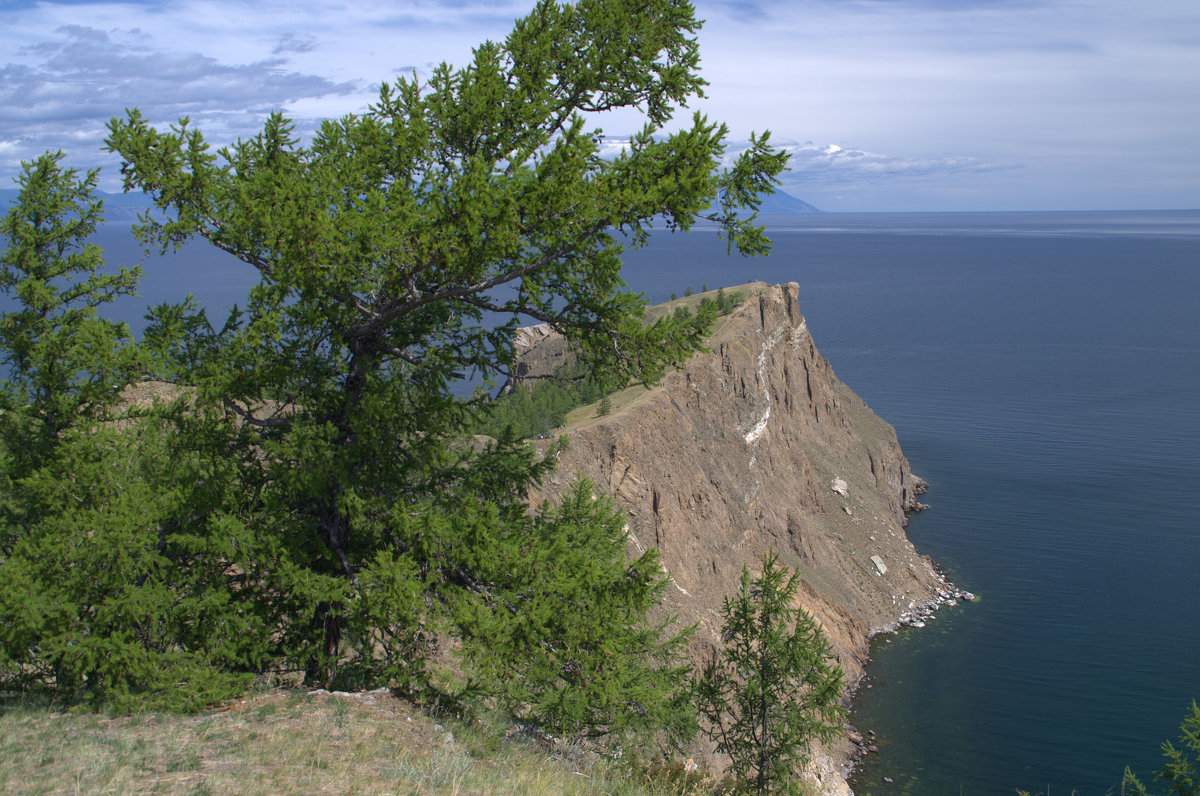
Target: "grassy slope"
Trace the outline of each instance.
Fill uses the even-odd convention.
[[[274,794],[555,794],[653,796],[670,793],[713,793],[713,787],[694,782],[687,788],[672,787],[669,782],[569,746],[546,746],[509,727],[439,721],[385,692],[347,695],[276,690],[248,697],[222,709],[195,716],[152,714],[116,717],[0,701],[0,792],[11,794],[85,793]]]
[[[703,298],[716,299],[719,290],[712,290],[647,307],[646,320],[650,324],[659,317],[674,312],[676,307],[683,306],[694,312]],[[613,413],[650,399],[657,391],[657,386],[650,387],[640,384],[634,384],[610,394],[609,399],[614,407]],[[564,424],[555,433],[567,434],[597,419],[599,402],[575,408],[567,413]],[[765,282],[751,282],[740,285],[722,288],[728,293],[741,293],[742,304],[769,287]],[[714,338],[728,321],[729,315],[717,318],[709,334],[710,339]]]

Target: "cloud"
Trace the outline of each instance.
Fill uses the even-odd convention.
[[[962,154],[930,154],[915,156],[885,154],[834,144],[799,143],[772,139],[772,145],[789,154],[788,171],[781,175],[781,180],[790,192],[794,189],[802,193],[839,186],[879,184],[900,184],[910,181],[944,180],[1023,168],[1020,162],[988,159]],[[611,160],[628,148],[628,138],[607,135],[600,141],[600,156]],[[748,141],[729,141],[724,162],[729,165],[749,146]]]
[[[280,109],[292,116],[302,137],[312,131],[320,120],[360,110],[375,99],[378,83],[400,74],[425,76],[442,59],[461,64],[469,57],[471,47],[488,38],[504,38],[514,18],[528,11],[528,0],[410,0],[400,4],[387,0],[359,0],[350,4],[273,0],[251,3],[234,0],[85,0],[26,2],[0,2],[0,184],[19,171],[18,163],[49,149],[63,148],[79,167],[106,166],[101,179],[107,189],[115,188],[115,159],[100,152],[107,120],[137,106],[153,124],[167,124],[186,114],[215,146],[258,131],[267,112]]]
[[[904,207],[918,181],[951,180],[957,190],[978,177],[978,203],[1009,207],[1031,195],[1059,197],[1069,207],[1068,187],[1090,206],[1123,202],[1136,182],[1151,206],[1195,206],[1200,167],[1194,140],[1200,125],[1200,5],[1191,0],[856,0],[697,0],[703,73],[710,98],[692,106],[730,125],[734,139],[768,128],[793,143],[793,169],[786,181],[834,187],[856,181],[877,196],[875,207]],[[52,147],[66,148],[73,162],[98,151],[107,119],[135,105],[157,124],[187,113],[215,143],[255,133],[268,110],[282,109],[294,118],[302,135],[319,120],[361,110],[375,98],[378,81],[414,74],[426,79],[436,63],[464,64],[478,42],[503,39],[533,0],[357,0],[353,3],[318,3],[313,0],[0,0],[0,173],[15,174],[17,161]],[[602,119],[610,133],[638,129],[640,121],[630,114]],[[997,180],[1011,188],[1011,201],[996,194]]]
[[[788,182],[822,186],[857,180],[878,199],[872,209],[909,207],[915,183],[945,180],[958,191],[947,207],[1021,207],[1050,196],[1058,207],[1128,207],[1134,189],[1140,206],[1195,207],[1200,194],[1180,190],[1171,173],[1200,176],[1200,149],[1193,144],[1200,119],[1200,5],[1191,0],[1004,0],[707,0],[699,4],[709,23],[700,36],[711,100],[704,109],[714,118],[728,120],[738,136],[767,127],[794,140],[820,142],[797,149]],[[839,142],[848,152],[823,152],[825,142]]]
[[[156,50],[142,44],[134,32],[118,33],[118,41],[103,31],[77,26],[57,30],[61,38],[24,47],[23,54],[37,57],[33,65],[10,64],[0,69],[0,129],[74,117],[82,123],[105,119],[127,106],[137,105],[153,116],[175,116],[185,113],[225,113],[232,107],[252,111],[275,107],[300,98],[346,93],[358,87],[350,82],[335,83],[325,78],[286,70],[283,59],[268,59],[232,66],[197,52]]]
[[[1019,168],[1018,164],[964,155],[940,154],[913,156],[888,155],[833,144],[821,145],[808,142],[803,144],[785,143],[778,146],[789,153],[790,181],[840,183],[937,177],[966,174],[980,174],[986,172]]]
[[[157,49],[137,30],[105,31],[81,25],[60,26],[51,38],[24,46],[16,54],[25,62],[0,66],[0,140],[8,145],[0,150],[0,168],[48,149],[73,149],[83,140],[98,150],[106,122],[130,107],[139,107],[148,118],[161,123],[189,116],[221,143],[255,130],[266,113],[299,101],[350,93],[361,88],[363,81],[337,81],[288,69],[286,60],[275,56],[245,63],[225,63],[197,51]],[[281,43],[295,52],[306,51],[306,41],[285,38]],[[77,153],[87,162],[89,153]]]
[[[286,33],[280,40],[273,51],[273,54],[277,55],[288,52],[297,53],[304,53],[313,51],[316,47],[315,39],[311,36],[298,37],[293,33]]]

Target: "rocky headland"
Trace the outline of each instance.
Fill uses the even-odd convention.
[[[801,575],[801,604],[825,627],[851,687],[862,678],[872,634],[919,622],[935,607],[962,597],[910,543],[904,532],[907,513],[922,508],[917,499],[927,485],[912,472],[892,429],[840,380],[818,351],[798,305],[800,286],[755,283],[738,288],[746,297],[743,304],[717,321],[706,348],[652,388],[630,387],[611,398],[614,411],[599,418],[594,408],[576,411],[564,430],[571,442],[543,496],[551,496],[575,478],[586,477],[613,496],[627,514],[631,554],[655,546],[674,581],[664,607],[685,623],[698,623],[693,652],[697,661],[707,660],[719,642],[721,600],[734,589],[743,566],[756,567],[769,547]],[[815,754],[811,776],[823,793],[850,794],[844,778],[852,761],[870,742],[849,731],[845,739]],[[521,359],[516,377],[549,374],[570,356],[563,341],[545,327],[520,332]]]

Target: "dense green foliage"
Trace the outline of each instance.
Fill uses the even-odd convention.
[[[1162,749],[1166,762],[1163,769],[1155,773],[1155,778],[1166,786],[1165,793],[1177,796],[1200,796],[1200,708],[1194,700],[1182,724],[1178,748],[1169,741],[1163,742]],[[1128,767],[1124,774],[1123,793],[1133,796],[1149,796],[1150,791]]]
[[[18,201],[2,221],[6,240],[0,286],[15,305],[0,318],[0,343],[10,375],[0,386],[0,618],[0,672],[16,684],[51,683],[59,692],[126,708],[148,705],[200,707],[243,688],[268,643],[269,626],[253,613],[234,608],[236,597],[221,582],[237,538],[234,532],[189,534],[183,523],[201,491],[223,482],[210,469],[223,466],[221,458],[204,459],[201,449],[185,450],[166,418],[120,409],[120,391],[141,374],[147,355],[132,343],[126,326],[99,318],[97,307],[136,288],[137,272],[127,269],[103,275],[101,251],[86,241],[101,219],[102,205],[94,199],[95,172],[81,176],[61,166],[62,154],[54,152],[24,166]],[[212,495],[198,497],[212,506]]]
[[[694,711],[689,705],[688,667],[679,663],[690,631],[675,631],[671,622],[647,623],[645,614],[658,603],[669,582],[662,574],[657,551],[652,549],[633,561],[625,561],[625,515],[607,496],[597,496],[588,480],[579,480],[568,489],[560,505],[545,505],[526,527],[509,528],[505,538],[480,540],[481,551],[493,559],[490,568],[505,575],[487,601],[468,600],[457,603],[457,622],[469,647],[468,659],[486,692],[498,694],[517,716],[534,720],[568,739],[588,735],[660,735],[668,743],[690,738],[694,731]]]
[[[794,793],[798,791],[797,766],[805,760],[811,740],[832,738],[842,726],[845,714],[840,702],[844,678],[823,632],[808,613],[794,605],[798,576],[780,565],[773,550],[764,556],[762,572],[755,578],[743,567],[738,593],[723,603],[725,650],[704,671],[698,687],[699,708],[709,723],[707,729],[720,751],[729,755],[739,789],[760,793]]]
[[[702,215],[720,224],[731,245],[755,254],[767,245],[751,213],[786,161],[760,138],[728,168],[721,168],[725,129],[699,116],[677,133],[660,134],[676,109],[701,92],[693,8],[676,0],[584,0],[569,4],[540,2],[503,43],[484,42],[466,68],[437,67],[427,85],[404,79],[384,86],[370,110],[324,123],[309,145],[300,144],[288,119],[272,114],[259,134],[214,153],[187,120],[164,132],[133,110],[111,122],[108,146],[122,156],[126,189],[146,191],[156,204],[136,228],[145,243],[168,248],[198,236],[255,268],[261,280],[218,329],[190,300],[153,309],[142,346],[93,311],[110,296],[133,289],[133,272],[96,277],[99,255],[84,241],[99,219],[94,173],[80,180],[50,155],[28,168],[19,203],[5,220],[4,287],[18,306],[3,319],[3,350],[14,375],[4,384],[0,534],[0,673],[9,684],[33,684],[117,706],[197,707],[237,692],[251,677],[295,674],[329,687],[385,684],[415,692],[448,682],[432,670],[447,639],[463,663],[463,692],[494,696],[518,715],[567,735],[684,736],[691,724],[677,654],[684,636],[646,619],[666,581],[654,552],[626,561],[622,515],[585,485],[532,513],[526,495],[554,466],[506,430],[485,446],[472,438],[487,401],[457,396],[451,387],[464,376],[505,377],[513,361],[512,333],[521,320],[542,320],[568,337],[581,367],[610,386],[653,380],[699,347],[702,329],[694,320],[669,317],[644,325],[642,299],[624,289],[619,274],[622,248],[644,244],[655,219],[684,230]],[[647,121],[620,156],[604,161],[586,116],[618,108],[639,110]],[[122,388],[147,375],[171,381],[170,399],[142,408],[117,401]]]
[[[180,527],[195,490],[173,483],[190,470],[169,429],[134,419],[140,428],[84,425],[64,435],[54,457],[18,484],[26,506],[43,505],[35,518],[5,528],[16,538],[0,568],[0,650],[0,663],[18,683],[51,685],[62,697],[77,697],[120,710],[155,708],[198,709],[242,691],[267,656],[271,633],[270,618],[242,601],[249,595],[233,586],[226,562],[246,533],[226,525],[229,535]]]

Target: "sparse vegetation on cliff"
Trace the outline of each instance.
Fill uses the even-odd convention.
[[[481,413],[477,433],[499,438],[506,434],[523,439],[544,435],[562,425],[568,412],[577,407],[595,402],[607,394],[606,388],[582,364],[561,365],[551,377],[538,379],[527,385],[518,385],[510,391],[499,395],[488,404],[486,412]]]
[[[518,438],[531,438],[545,435],[563,425],[569,412],[576,408],[607,399],[618,382],[575,361],[558,367],[553,374],[515,384],[489,402],[481,416],[475,433],[499,438],[507,433]],[[714,298],[703,294],[698,301],[673,302],[673,306],[667,305],[674,320],[695,327],[701,336],[708,332],[714,319],[729,314],[744,301],[744,293],[719,288]],[[606,416],[614,408],[611,400],[606,408],[597,407],[597,416]],[[688,304],[695,304],[695,315]]]

